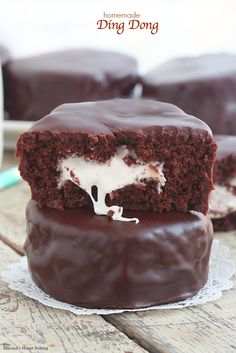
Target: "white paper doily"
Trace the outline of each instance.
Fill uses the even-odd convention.
[[[57,300],[51,297],[41,290],[36,285],[32,280],[29,272],[26,257],[24,257],[17,263],[10,264],[2,274],[2,279],[8,283],[9,288],[21,292],[26,296],[34,299],[50,307],[67,310],[76,314],[81,315],[101,314],[102,315],[120,313],[126,311],[139,311],[159,309],[175,309],[198,305],[221,298],[223,291],[231,289],[233,286],[232,278],[236,271],[236,267],[234,263],[230,258],[229,250],[226,246],[221,244],[218,240],[214,240],[212,246],[210,261],[208,282],[198,293],[197,295],[183,301],[141,309],[88,309],[74,306]]]

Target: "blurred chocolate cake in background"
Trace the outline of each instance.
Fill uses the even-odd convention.
[[[99,100],[120,97],[128,97],[131,93],[138,79],[137,64],[136,60],[129,56],[119,53],[89,49],[77,49],[65,51],[43,54],[36,56],[13,60],[7,63],[3,67],[3,71],[5,95],[5,108],[9,115],[10,119],[17,120],[37,120],[49,113],[57,106],[64,103]]]
[[[224,54],[210,54],[197,57],[191,57],[175,59],[169,61],[155,68],[142,78],[143,88],[143,97],[153,98],[158,100],[172,103],[183,109],[186,113],[191,114],[206,122],[215,134],[221,134],[236,135],[236,55]]]

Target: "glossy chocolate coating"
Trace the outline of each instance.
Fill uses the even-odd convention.
[[[116,97],[125,97],[129,96],[138,79],[137,68],[137,62],[132,58],[123,54],[105,51],[82,49],[44,54],[32,57],[9,61],[3,68],[5,91],[5,106],[11,118],[18,120],[37,120],[50,113],[52,109],[61,104],[65,103],[106,99]]]
[[[157,213],[141,211],[137,212],[129,211],[125,215],[129,217],[138,217],[140,221],[138,224],[115,221],[111,221],[108,217],[95,215],[88,209],[72,209],[62,212],[51,209],[39,208],[35,201],[29,201],[26,213],[28,228],[28,237],[25,244],[25,248],[32,277],[39,287],[55,298],[78,306],[94,308],[138,308],[181,300],[191,296],[198,292],[206,282],[208,274],[208,264],[212,238],[212,224],[208,218],[199,213],[166,213],[161,215]]]
[[[163,128],[173,130],[177,128],[185,130],[196,130],[206,132],[211,136],[211,130],[204,122],[192,116],[186,114],[179,108],[171,104],[159,102],[153,100],[137,99],[116,99],[108,101],[91,102],[66,104],[60,106],[53,110],[50,114],[34,124],[29,132],[43,131],[76,132],[94,134],[112,134],[118,131],[135,131],[140,130],[149,132],[153,129],[163,131]]]
[[[179,58],[171,60],[150,71],[145,78],[149,83],[154,84],[164,84],[171,83],[192,81],[194,80],[199,81],[208,78],[208,79],[228,76],[229,78],[232,73],[236,74],[236,56],[227,54],[208,54],[195,57]]]
[[[214,133],[223,134],[236,135],[236,56],[227,54],[213,54],[209,55],[204,55],[197,57],[181,58],[170,61],[152,70],[142,79],[143,83],[143,96],[157,99],[175,104],[189,114],[192,114],[206,122],[211,128]]]

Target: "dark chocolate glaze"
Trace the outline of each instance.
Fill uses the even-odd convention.
[[[236,56],[222,53],[223,54],[210,54],[202,55],[197,57],[193,57],[179,58],[171,60],[155,68],[148,73],[144,78],[148,83],[153,84],[165,84],[169,83],[184,82],[196,80],[207,79],[230,76],[234,73],[236,76]]]
[[[131,211],[124,213],[129,217],[138,217],[140,221],[138,224],[114,221],[104,216],[97,216],[87,209],[72,209],[62,212],[46,208],[39,208],[35,201],[30,201],[26,211],[28,235],[25,245],[25,249],[33,279],[44,291],[57,299],[83,307],[98,308],[140,308],[184,299],[193,295],[199,291],[206,282],[208,274],[208,264],[213,232],[211,221],[200,213],[166,213],[161,215],[157,213],[139,211],[135,212]]]
[[[204,122],[192,116],[185,114],[182,110],[171,104],[159,102],[153,100],[135,99],[116,99],[116,100],[67,104],[62,105],[53,110],[50,114],[34,124],[29,132],[43,131],[76,132],[98,134],[102,133],[107,134],[111,134],[117,131],[131,130],[135,131],[139,130],[148,131],[155,129],[163,130],[163,127],[169,129],[173,128],[190,129],[206,132],[211,136],[211,130]]]
[[[157,100],[169,102],[175,104],[188,113],[196,116],[204,121],[210,126],[214,133],[236,135],[236,56],[227,54],[212,54],[210,55],[204,55],[197,57],[181,58],[170,61],[152,70],[142,79],[143,85],[143,96],[157,99]]]
[[[134,59],[126,55],[112,52],[87,49],[78,49],[44,54],[36,56],[10,61],[3,68],[5,92],[5,106],[11,117],[18,120],[38,120],[47,114],[58,105],[65,103],[95,100],[129,96],[138,79],[137,68],[137,64]]]

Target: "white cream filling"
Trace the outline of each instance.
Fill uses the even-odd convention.
[[[208,215],[213,219],[221,218],[233,212],[236,212],[236,196],[232,188],[236,186],[236,177],[228,181],[228,187],[226,186],[216,184],[215,186],[215,190],[211,192],[209,203],[209,210]]]
[[[129,166],[124,162],[123,158],[130,156],[134,156],[134,152],[130,151],[124,146],[117,149],[117,154],[105,163],[101,163],[91,160],[86,160],[84,157],[72,156],[61,160],[59,167],[61,171],[61,177],[59,187],[61,187],[66,180],[70,180],[88,193],[93,203],[94,211],[97,215],[110,215],[114,220],[139,222],[138,218],[126,218],[122,217],[123,207],[113,205],[115,206],[108,207],[105,202],[106,195],[116,190],[128,185],[142,183],[142,179],[152,179],[157,181],[158,185],[157,189],[160,194],[161,190],[161,187],[165,185],[166,180],[163,171],[163,165],[158,162],[142,163],[136,163]],[[92,187],[97,186],[97,200],[95,200],[92,194]]]
[[[230,184],[232,187],[236,187],[236,177],[235,177],[230,180]]]

